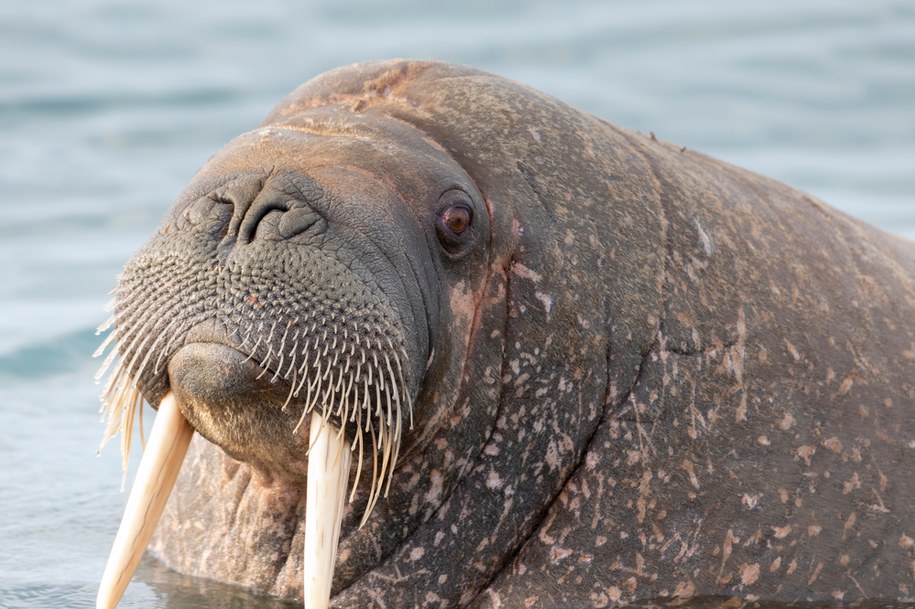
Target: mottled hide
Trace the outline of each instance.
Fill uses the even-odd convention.
[[[293,336],[305,336],[307,315],[320,308],[373,317],[392,346],[372,353],[400,354],[402,378],[386,387],[411,402],[388,492],[358,529],[371,492],[369,441],[353,501],[346,506],[332,599],[334,607],[608,607],[646,598],[705,595],[791,600],[915,599],[915,246],[863,224],[792,188],[693,152],[612,125],[523,86],[467,67],[398,61],[355,65],[320,75],[282,101],[259,128],[236,139],[208,162],[179,199],[159,233],[128,267],[124,281],[151,301],[181,303],[162,318],[192,314],[159,330],[167,335],[138,384],[154,405],[169,386],[182,397],[185,413],[199,433],[152,546],[154,554],[181,572],[232,582],[280,597],[301,598],[306,433],[292,434],[305,398],[287,396],[301,378],[286,370]],[[193,344],[213,341],[252,355],[270,374],[250,380],[236,363],[195,365]],[[467,229],[452,215],[454,191],[473,216]],[[300,368],[306,377],[332,368],[324,360]]]

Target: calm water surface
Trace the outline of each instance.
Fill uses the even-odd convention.
[[[51,0],[2,3],[0,12],[0,448],[0,607],[89,608],[124,504],[116,445],[95,456],[101,433],[91,357],[106,295],[125,260],[144,241],[191,174],[228,139],[255,126],[280,97],[304,80],[328,68],[353,61],[398,56],[437,58],[475,65],[521,80],[610,120],[718,156],[808,190],[852,214],[909,238],[915,237],[915,3],[905,0],[736,3],[714,0],[644,3],[600,1],[547,2],[474,0],[439,6],[417,0],[210,2],[163,1]],[[147,560],[120,606],[149,608],[228,607],[262,608],[287,606],[228,587],[180,577]]]

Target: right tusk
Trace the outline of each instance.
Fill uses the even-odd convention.
[[[181,412],[173,395],[170,391],[161,402],[130,493],[123,517],[104,572],[97,597],[96,609],[114,609],[124,592],[145,550],[162,513],[183,461],[194,430]]]
[[[304,605],[306,609],[327,609],[329,605],[332,581],[341,526],[351,456],[350,443],[314,410],[310,420],[310,444],[308,456],[305,538],[304,547]]]

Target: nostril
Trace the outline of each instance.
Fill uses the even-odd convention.
[[[211,215],[212,217],[212,223],[210,226],[210,232],[214,234],[218,239],[222,240],[227,236],[232,217],[234,213],[235,204],[232,200],[225,197],[215,196]]]
[[[272,216],[279,216],[286,212],[289,206],[284,200],[283,202],[275,201],[257,202],[251,206],[241,223],[238,233],[239,243],[249,243],[254,240],[255,236],[260,228],[261,234],[265,234],[264,228],[278,222],[278,218]]]
[[[255,202],[244,217],[238,232],[238,241],[243,244],[252,242],[256,239],[275,240],[289,239],[306,231],[321,220],[322,216],[308,205],[300,201],[287,199],[269,201]]]
[[[198,230],[221,240],[226,234],[234,209],[234,204],[230,201],[218,196],[206,196],[189,205],[182,214],[182,219]]]
[[[306,231],[320,220],[321,216],[309,207],[296,207],[289,210],[281,216],[278,227],[278,232],[282,238],[287,239],[295,236]]]
[[[290,239],[308,231],[319,230],[324,217],[313,204],[322,199],[325,194],[312,180],[304,176],[284,174],[266,178],[262,175],[240,175],[219,184],[184,210],[179,222],[187,222],[217,239],[220,255],[226,257],[236,246],[248,244],[256,240],[278,241]]]

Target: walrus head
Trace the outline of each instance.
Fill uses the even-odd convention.
[[[169,391],[176,393],[183,413],[198,432],[237,459],[257,466],[262,473],[293,483],[304,481],[307,434],[298,434],[307,413],[315,408],[361,451],[369,444],[383,456],[372,486],[376,488],[397,457],[405,421],[413,427],[413,405],[448,323],[438,280],[444,266],[467,256],[486,228],[486,210],[470,179],[433,162],[410,184],[390,183],[391,172],[377,175],[341,165],[308,167],[308,144],[331,137],[327,132],[311,134],[270,126],[235,142],[197,177],[173,207],[159,231],[128,263],[115,292],[114,324],[121,364],[115,371],[115,390],[132,383],[154,405]],[[288,147],[290,138],[298,140],[303,166],[275,166],[278,146]],[[371,157],[394,153],[367,146],[355,153],[371,168]],[[399,192],[415,190],[426,183],[428,200],[405,200]]]
[[[490,212],[473,180],[443,149],[413,127],[369,114],[340,115],[318,109],[297,120],[274,120],[232,142],[205,165],[174,204],[157,233],[129,261],[114,292],[109,336],[99,351],[115,343],[99,374],[111,370],[102,398],[110,419],[106,438],[122,430],[127,454],[133,415],[143,398],[156,407],[172,399],[190,426],[235,459],[251,466],[265,483],[304,488],[309,476],[309,425],[327,425],[356,458],[349,484],[364,525],[380,496],[388,491],[399,457],[422,443],[450,407],[440,385],[441,378],[460,378],[474,314],[473,294],[484,287]],[[357,495],[364,470],[371,482]]]

